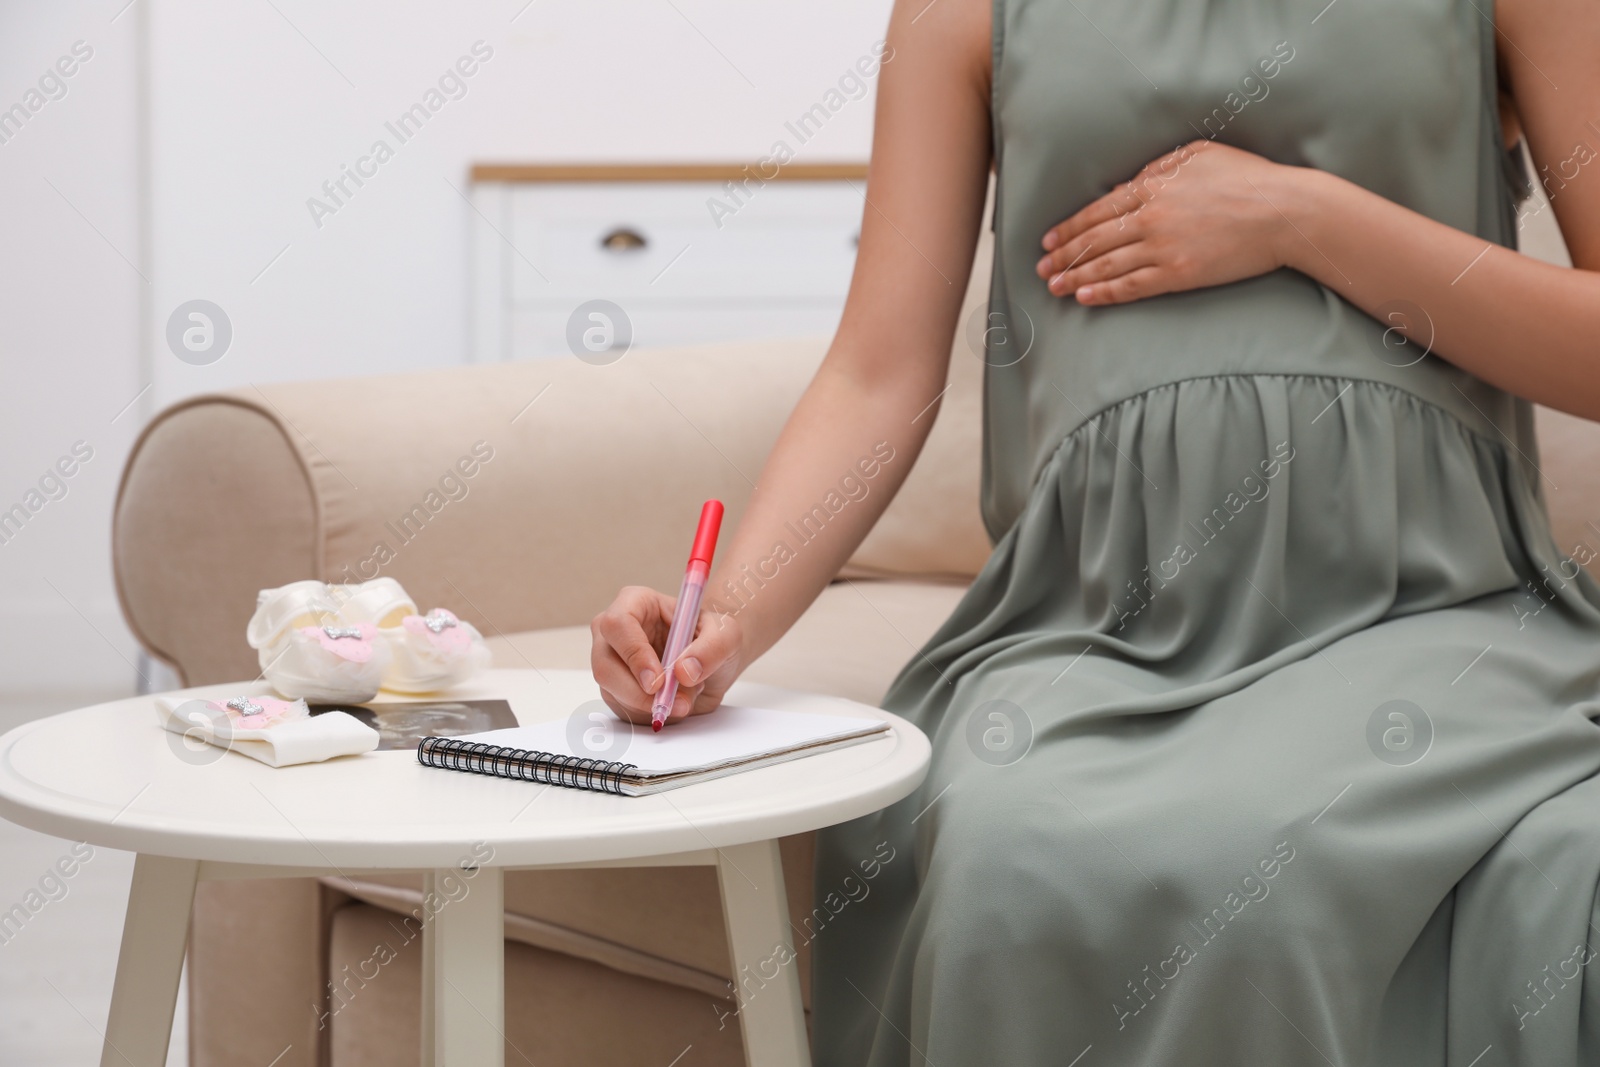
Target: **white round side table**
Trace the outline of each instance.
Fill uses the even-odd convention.
[[[411,751],[388,751],[276,769],[234,752],[198,761],[157,724],[152,697],[133,698],[76,710],[25,724],[0,737],[0,816],[43,833],[137,853],[101,1066],[161,1067],[165,1062],[195,887],[199,880],[412,871],[467,882],[469,889],[424,923],[423,1065],[504,1064],[503,871],[528,868],[707,865],[718,869],[735,974],[791,942],[777,839],[867,815],[910,794],[926,774],[931,745],[917,728],[886,712],[841,699],[739,682],[728,694],[729,703],[884,719],[892,729],[870,742],[651,796],[631,798],[423,767]],[[586,671],[495,670],[447,695],[452,699],[506,699],[522,724],[565,717],[599,693]],[[810,1062],[796,969],[785,966],[777,979],[781,995],[754,997],[738,1011],[750,1067],[793,1067]],[[185,695],[209,698],[267,691],[260,682],[184,690]],[[537,794],[536,817],[520,818]]]

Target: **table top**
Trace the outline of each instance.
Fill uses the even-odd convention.
[[[0,817],[44,833],[106,847],[179,858],[235,863],[342,870],[448,867],[470,860],[481,865],[515,867],[615,861],[719,848],[808,831],[875,812],[912,792],[926,775],[931,745],[918,729],[892,714],[847,700],[740,682],[726,696],[730,703],[884,720],[893,727],[886,736],[866,743],[644,797],[626,797],[425,767],[412,751],[383,751],[276,769],[238,753],[217,751],[208,759],[185,758],[183,739],[159,726],[151,696],[101,704],[29,722],[0,737]],[[416,699],[380,693],[380,701],[506,698],[522,724],[566,717],[600,694],[587,671],[493,670],[447,694]],[[260,682],[185,689],[183,695],[210,699],[268,692]]]

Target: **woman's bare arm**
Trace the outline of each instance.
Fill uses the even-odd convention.
[[[1586,0],[1501,0],[1496,6],[1502,66],[1535,167],[1535,180],[1542,180],[1574,263],[1571,269],[1544,263],[1425,218],[1325,174],[1301,209],[1307,236],[1291,263],[1370,312],[1399,297],[1418,305],[1432,322],[1412,323],[1407,336],[1432,346],[1441,357],[1516,395],[1588,418],[1600,420],[1600,6]],[[1347,286],[1330,265],[1337,262],[1351,281]]]
[[[1154,163],[1130,184],[1093,203],[1044,235],[1039,271],[1053,293],[1093,305],[1121,303],[1160,293],[1216,285],[1287,266],[1301,271],[1436,354],[1515,395],[1592,419],[1600,419],[1600,62],[1600,7],[1590,0],[1500,0],[1497,9],[1501,63],[1530,151],[1572,256],[1573,269],[1552,266],[1447,226],[1325,172],[1276,164],[1236,148],[1200,141]],[[1390,314],[1402,302],[1415,308]]]
[[[990,15],[987,0],[897,1],[891,20],[879,81],[875,130],[856,267],[839,329],[820,368],[780,434],[738,529],[719,554],[698,635],[675,667],[680,685],[671,718],[714,708],[741,669],[777,641],[833,578],[885,509],[917,457],[935,417],[980,225],[991,152],[989,127]],[[661,683],[659,658],[672,601],[655,590],[628,588],[593,622],[593,668],[608,704],[625,717],[647,722],[651,696]],[[833,513],[815,537],[800,545],[791,528],[834,493],[847,475],[862,480],[862,460],[877,464],[866,495]],[[729,578],[743,585],[737,600],[722,593]]]

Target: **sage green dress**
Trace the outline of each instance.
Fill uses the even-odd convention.
[[[933,738],[932,770],[918,793],[884,812],[822,834],[813,915],[795,917],[796,936],[814,947],[815,1054],[819,1065],[1336,1065],[1340,1067],[1571,1067],[1600,1064],[1600,915],[1600,588],[1578,568],[1595,550],[1552,542],[1529,406],[1407,343],[1323,285],[1291,270],[1123,306],[1091,309],[1050,296],[1033,270],[1043,232],[1181,143],[1208,136],[1283,163],[1320,168],[1493,244],[1514,245],[1517,173],[1500,145],[1490,0],[999,0],[995,6],[993,108],[998,184],[982,508],[996,551],[952,617],[898,677],[885,702]]]

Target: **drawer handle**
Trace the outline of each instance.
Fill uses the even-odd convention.
[[[628,227],[620,227],[610,231],[600,239],[601,248],[611,252],[622,253],[640,251],[646,248],[648,243],[645,237],[637,231]]]

